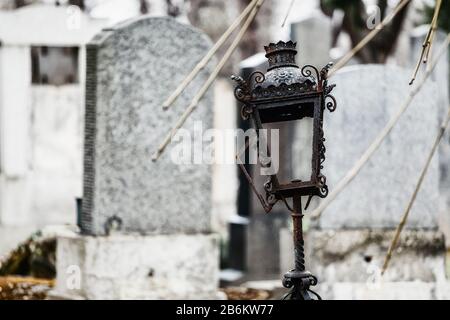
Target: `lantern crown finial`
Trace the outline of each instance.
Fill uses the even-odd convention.
[[[238,83],[235,89],[235,95],[238,100],[247,103],[257,103],[267,101],[270,99],[292,99],[292,97],[300,97],[306,94],[322,94],[327,98],[335,85],[328,85],[328,71],[331,67],[331,62],[319,71],[316,67],[309,65],[305,65],[300,68],[295,62],[295,55],[297,54],[296,43],[292,41],[285,42],[280,41],[264,46],[269,64],[266,74],[259,71],[252,73],[246,81],[240,77],[232,77],[232,79]],[[326,107],[332,112],[335,107],[335,103],[327,102]]]
[[[267,46],[264,47],[266,52],[266,56],[269,62],[269,66],[268,70],[270,70],[281,67],[285,67],[289,66],[294,67],[298,67],[295,62],[295,56],[297,53],[296,47],[296,43],[290,40],[289,42],[280,41],[276,43],[271,43]]]
[[[286,42],[282,41],[280,41],[276,43],[270,43],[269,45],[265,46],[264,46],[266,53],[266,55],[279,51],[284,50],[292,50],[296,52],[294,53],[297,53],[296,46],[297,43],[290,40]]]

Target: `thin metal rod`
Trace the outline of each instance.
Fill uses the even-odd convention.
[[[295,1],[296,0],[291,0],[291,2],[290,3],[284,19],[281,26],[282,28],[284,27],[287,20],[292,9],[293,5]]]
[[[294,213],[291,214],[293,221],[293,239],[294,243],[295,265],[295,271],[305,271],[305,264],[304,245],[303,232],[302,217],[303,219],[301,200],[301,196],[293,196],[293,205]]]
[[[199,102],[204,95],[212,84],[218,75],[221,70],[229,59],[239,44],[244,35],[256,16],[260,8],[265,0],[258,0],[258,1],[234,40],[226,52],[221,60],[204,84],[197,94],[196,94],[191,103],[164,139],[152,157],[152,160],[155,161],[159,158],[175,134],[182,126],[189,116],[196,108]]]
[[[435,139],[434,143],[425,163],[415,187],[413,194],[412,194],[407,206],[405,209],[399,224],[396,229],[396,231],[389,248],[385,258],[381,273],[382,276],[387,269],[390,261],[392,257],[393,252],[396,247],[401,233],[409,215],[411,209],[415,201],[422,184],[425,176],[430,165],[432,159],[436,151],[439,144],[442,139],[447,128],[450,120],[450,105],[449,107],[447,115],[442,124],[438,134]]]
[[[442,0],[437,0],[436,3],[434,12],[431,24],[423,43],[421,53],[413,71],[409,84],[412,85],[416,78],[419,68],[422,63],[427,63],[429,56],[431,47],[433,42],[437,24],[437,20],[441,6]]]
[[[258,0],[252,0],[249,4],[234,22],[228,28],[214,45],[202,59],[186,77],[175,90],[167,99],[162,105],[163,109],[168,109],[175,101],[179,97],[183,91],[195,77],[208,63],[216,53],[218,50],[227,40],[234,31],[248,15],[253,8],[256,4]]]
[[[410,91],[406,99],[401,107],[397,112],[390,120],[364,153],[357,161],[354,165],[346,174],[342,180],[340,180],[332,192],[328,196],[311,214],[311,219],[318,219],[322,213],[331,203],[345,188],[355,177],[361,169],[368,161],[391,131],[402,115],[410,105],[416,95],[420,90],[434,69],[441,56],[446,52],[445,50],[449,44],[450,40],[450,33],[449,33],[444,44],[442,45],[436,58],[431,65],[431,69],[427,71],[421,81],[412,89]]]
[[[438,19],[439,13],[441,8],[442,0],[437,0],[436,6],[439,7],[435,11],[433,19],[431,23],[431,30],[432,34],[430,37],[430,42],[425,55],[424,62],[424,63],[428,63],[427,62],[432,55],[431,54],[435,36],[437,31],[438,25]],[[429,69],[428,65],[427,67],[427,71]]]

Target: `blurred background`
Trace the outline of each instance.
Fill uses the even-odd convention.
[[[60,225],[77,225],[77,199],[82,198],[84,105],[86,69],[86,44],[100,31],[125,20],[143,15],[169,16],[202,30],[215,42],[250,1],[243,0],[0,0],[0,261],[10,258],[14,249],[35,239],[52,238]],[[355,298],[345,285],[333,287],[333,283],[366,283],[379,272],[371,267],[380,264],[390,239],[382,230],[393,231],[406,204],[430,146],[432,136],[436,132],[448,106],[449,81],[449,57],[448,50],[431,76],[432,86],[417,102],[416,118],[411,114],[403,124],[399,136],[413,136],[422,129],[431,135],[429,140],[392,140],[384,155],[369,164],[369,169],[383,162],[378,170],[364,172],[365,177],[355,181],[354,189],[342,195],[340,202],[323,213],[334,217],[307,223],[308,236],[313,245],[307,250],[311,264],[329,286],[330,297]],[[407,96],[407,80],[402,74],[410,75],[416,63],[434,11],[435,0],[413,0],[367,45],[353,57],[346,68],[331,81],[337,84],[338,113],[345,114],[327,128],[329,149],[326,156],[332,159],[326,171],[332,189],[387,121],[386,115],[396,109]],[[233,84],[229,79],[231,74],[247,75],[265,66],[264,45],[281,40],[297,41],[299,64],[311,64],[320,68],[330,61],[338,61],[385,18],[399,2],[395,0],[348,1],[344,0],[297,0],[267,0],[236,51],[222,70],[214,86],[214,128],[249,128],[240,118],[239,106],[233,95]],[[281,207],[270,215],[264,215],[246,181],[235,165],[217,165],[213,166],[212,214],[213,228],[221,237],[220,279],[222,287],[239,285],[271,291],[277,287],[279,275],[288,270],[292,262],[290,218]],[[436,158],[417,210],[421,212],[410,224],[409,247],[398,266],[417,259],[423,261],[414,270],[400,271],[388,279],[408,283],[401,289],[392,288],[395,298],[407,296],[410,281],[423,280],[432,299],[432,284],[445,281],[446,252],[450,245],[441,235],[450,236],[450,140],[447,134]],[[287,135],[282,155],[293,173],[301,169],[294,155],[302,148],[292,143],[297,134],[295,129]],[[434,44],[434,54],[450,29],[450,2],[443,1],[438,21],[439,31]],[[43,276],[50,277],[56,272],[48,261],[54,261],[54,246],[50,244],[38,254],[46,257]],[[358,103],[380,108],[380,112],[357,118],[345,113],[358,113]],[[399,168],[386,157],[401,153],[399,165],[406,160],[407,173],[395,173]],[[4,274],[27,273],[25,266],[20,271],[9,263],[1,269]],[[358,128],[340,137],[339,131],[347,126]],[[379,175],[393,170],[392,180],[383,180]],[[349,144],[352,138],[361,140],[361,149]],[[337,246],[319,254],[319,246]],[[226,49],[226,45],[217,54],[219,59]],[[423,113],[429,113],[430,120],[423,120]],[[404,193],[398,194],[393,190],[404,189]],[[352,278],[351,273],[359,273],[360,277]],[[36,253],[28,252],[28,259]]]

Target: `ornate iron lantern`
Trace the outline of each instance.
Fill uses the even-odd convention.
[[[278,201],[282,201],[291,212],[293,220],[293,232],[295,252],[295,268],[284,275],[283,282],[284,287],[293,288],[288,295],[293,299],[312,299],[311,292],[319,299],[321,298],[309,288],[317,284],[317,278],[305,270],[303,234],[302,229],[302,196],[308,196],[305,211],[314,195],[323,198],[329,194],[325,176],[321,172],[325,158],[323,119],[325,108],[332,112],[336,109],[336,100],[330,93],[335,85],[328,85],[327,75],[332,63],[327,64],[320,72],[313,65],[306,65],[300,68],[295,64],[296,42],[281,42],[272,43],[265,47],[269,67],[266,73],[255,72],[246,80],[236,76],[231,77],[237,83],[235,94],[236,99],[244,104],[241,111],[242,117],[252,121],[257,133],[259,148],[263,146],[268,149],[266,159],[259,157],[259,162],[263,167],[271,164],[270,152],[267,142],[261,143],[262,136],[258,134],[265,124],[279,122],[300,120],[300,127],[303,120],[308,119],[312,121],[312,129],[310,169],[305,179],[295,179],[288,182],[280,182],[276,174],[270,175],[268,181],[264,184],[265,196],[258,192],[249,174],[243,165],[240,166],[267,213]],[[292,197],[292,205],[287,201]]]

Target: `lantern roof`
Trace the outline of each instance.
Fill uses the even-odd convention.
[[[264,100],[274,98],[279,98],[297,96],[313,93],[321,93],[323,89],[328,90],[326,87],[326,76],[331,64],[326,65],[320,72],[314,66],[306,65],[301,68],[296,64],[295,57],[298,52],[296,48],[296,43],[292,41],[280,41],[276,43],[271,43],[264,47],[266,52],[265,56],[268,60],[269,66],[266,73],[256,71],[246,80],[236,76],[231,77],[239,84],[235,89],[235,96],[239,101],[246,102]]]
[[[290,41],[286,42],[280,41],[277,43],[271,43],[267,46],[264,47],[266,52],[266,58],[268,59],[269,67],[263,78],[265,78],[259,83],[255,77],[256,82],[253,87],[252,91],[253,97],[261,97],[276,93],[281,86],[292,86],[292,92],[313,91],[316,89],[316,79],[302,69],[296,64],[295,57],[297,53],[296,47],[296,43]]]

